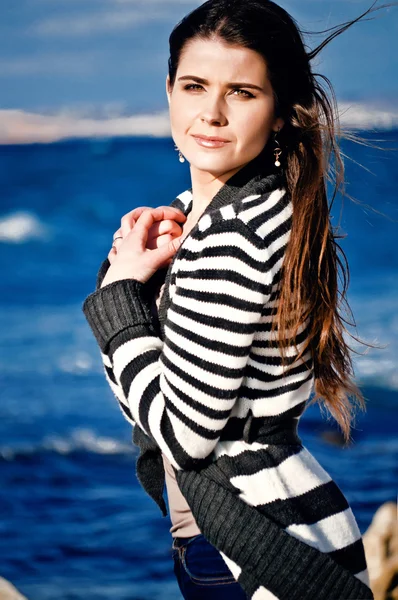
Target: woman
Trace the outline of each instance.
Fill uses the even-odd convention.
[[[172,524],[174,570],[184,598],[323,599],[372,598],[361,535],[356,520],[341,490],[301,442],[296,429],[314,388],[314,400],[322,401],[340,425],[349,442],[354,397],[364,410],[364,401],[352,378],[351,362],[338,301],[337,270],[345,271],[330,223],[326,186],[331,150],[335,153],[339,186],[343,180],[343,166],[335,139],[336,119],[327,95],[316,81],[309,62],[327,42],[307,54],[297,25],[287,12],[273,2],[254,0],[210,0],[187,15],[171,33],[169,68],[166,85],[173,136],[181,161],[189,161],[192,186],[167,206],[137,208],[123,217],[111,250],[98,275],[97,290],[87,297],[82,308],[100,346],[106,377],[126,418],[134,427],[134,440],[141,450],[136,473],[143,486],[167,515],[162,494],[165,474]],[[331,34],[330,40],[354,21]]]

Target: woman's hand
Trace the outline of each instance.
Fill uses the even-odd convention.
[[[186,217],[182,211],[176,208],[167,206],[160,206],[159,208],[168,208],[175,211],[175,215],[170,218],[155,222],[149,229],[146,248],[151,249],[155,249],[166,243],[168,243],[178,237],[182,234],[182,227],[177,221],[185,221]],[[146,209],[152,208],[143,206],[134,209],[122,217],[121,222],[121,226],[114,234],[114,242],[108,255],[108,259],[111,265],[116,256],[122,240],[133,227],[140,214]],[[169,259],[162,266],[166,266],[172,260]]]
[[[166,206],[157,208],[141,207],[130,212],[122,218],[122,227],[116,232],[114,237],[119,237],[119,233],[123,239],[116,239],[117,249],[110,252],[108,256],[111,264],[102,282],[101,287],[118,280],[130,278],[145,282],[162,266],[169,263],[180,245],[181,238],[169,233],[164,234],[161,223],[169,220],[182,222],[186,219],[185,215],[178,209]],[[153,234],[149,242],[152,246],[155,238],[157,247],[153,249],[147,248],[150,229]],[[176,227],[162,226],[169,232],[172,228],[175,235]],[[159,237],[164,237],[163,243],[159,244]],[[137,219],[137,211],[139,215]]]

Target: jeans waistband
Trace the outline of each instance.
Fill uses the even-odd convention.
[[[180,548],[180,547],[188,545],[191,542],[196,538],[203,535],[204,534],[196,534],[196,535],[188,537],[177,537],[173,538],[172,549]]]

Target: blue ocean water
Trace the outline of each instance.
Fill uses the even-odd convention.
[[[179,163],[171,139],[134,138],[70,141],[56,144],[0,147],[0,253],[3,266],[0,284],[0,575],[12,581],[30,600],[167,600],[180,597],[172,569],[170,523],[138,484],[135,475],[135,449],[131,443],[131,432],[104,378],[98,348],[80,308],[85,298],[94,288],[97,269],[107,254],[121,217],[136,206],[168,205],[179,193],[190,187],[189,168]],[[366,530],[376,509],[385,501],[396,500],[398,475],[398,279],[397,233],[398,229],[397,165],[398,130],[380,133],[361,132],[369,141],[382,147],[383,151],[344,140],[347,192],[369,207],[345,199],[340,223],[348,236],[340,242],[352,267],[349,300],[355,316],[358,337],[381,347],[355,358],[356,373],[367,400],[367,413],[359,413],[353,431],[354,445],[343,449],[332,441],[336,427],[316,405],[308,409],[300,423],[300,435],[306,445],[342,489],[352,507],[362,533]],[[337,200],[332,213],[335,225],[340,217],[341,203]]]

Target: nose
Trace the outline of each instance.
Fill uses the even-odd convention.
[[[201,120],[206,122],[211,125],[221,126],[227,124],[227,119],[222,107],[222,100],[217,97],[213,96],[214,97],[209,96],[206,100],[205,104],[202,109],[200,115]]]

